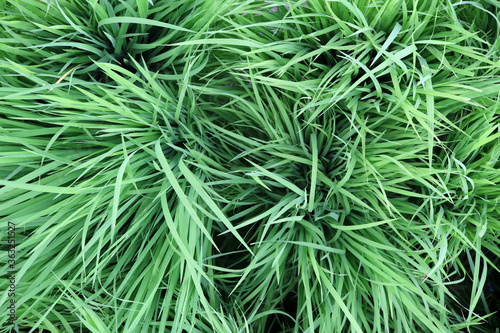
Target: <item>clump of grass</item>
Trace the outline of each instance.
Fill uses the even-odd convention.
[[[48,2],[12,1],[9,16],[2,17],[0,73],[0,164],[0,220],[17,224],[17,323],[20,328],[37,328],[57,332],[89,331],[94,332],[428,332],[491,331],[499,327],[492,298],[498,294],[499,220],[500,173],[498,7],[494,2],[470,3],[391,1],[379,4],[368,2],[240,2],[54,1]],[[0,322],[5,331],[12,329],[3,317]],[[9,301],[4,292],[1,305]]]
[[[171,47],[166,44],[185,40],[186,35],[201,35],[207,28],[213,18],[208,15],[207,6],[191,2],[176,1],[167,3],[158,3],[153,6],[147,1],[130,1],[126,2],[108,1],[46,1],[29,0],[25,1],[10,1],[10,8],[16,8],[2,23],[6,39],[2,46],[2,56],[18,63],[28,64],[46,73],[62,75],[71,73],[71,78],[81,78],[87,81],[109,82],[110,78],[99,68],[98,63],[111,64],[138,74],[137,64],[147,63],[149,71],[158,72],[158,77],[164,80],[181,79],[186,75],[191,76],[197,73],[203,66],[203,58],[198,56],[196,61],[190,62],[189,74],[185,69],[186,56],[191,55],[190,48]]]

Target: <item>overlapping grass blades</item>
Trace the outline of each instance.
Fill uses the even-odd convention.
[[[491,332],[500,325],[494,314],[498,287],[500,171],[498,3],[494,2],[394,1],[263,2],[123,1],[9,1],[0,20],[0,142],[0,219],[17,223],[17,323],[21,329],[39,328],[57,332]],[[7,276],[7,252],[2,252],[2,276]],[[0,297],[2,309],[9,301],[6,291]],[[1,317],[2,332],[13,328]],[[2,290],[7,290],[8,279],[1,279]]]

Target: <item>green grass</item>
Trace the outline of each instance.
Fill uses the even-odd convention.
[[[0,307],[4,312],[8,303],[7,223],[16,223],[17,326],[24,331],[73,332],[494,332],[500,328],[498,313],[500,240],[500,113],[499,4],[495,1],[311,1],[305,2],[92,0],[10,1],[0,4],[0,229],[2,244],[0,277]],[[7,314],[0,316],[0,332],[10,332]]]

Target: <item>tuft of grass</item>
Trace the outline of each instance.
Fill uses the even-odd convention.
[[[20,329],[68,332],[490,332],[500,327],[497,313],[500,213],[499,31],[497,2],[404,1],[309,1],[305,2],[223,1],[21,1],[9,0],[0,19],[0,156],[0,219],[3,244],[7,244],[7,222],[16,224],[16,324]],[[8,251],[1,251],[0,307],[4,310],[10,301]],[[5,315],[0,318],[0,333],[14,328]]]

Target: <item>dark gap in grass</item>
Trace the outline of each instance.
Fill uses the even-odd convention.
[[[486,319],[486,322],[478,328],[482,332],[493,332],[497,329],[500,329],[500,273],[493,267],[488,267],[486,282],[482,290],[487,307],[485,307],[485,303],[480,299],[474,311],[478,316],[484,316],[488,314],[495,313]],[[454,277],[454,280],[465,278],[463,282],[456,284],[449,285],[449,290],[457,299],[461,304],[467,307],[470,303],[470,298],[472,293],[473,281],[472,277],[473,271],[470,265],[466,254],[461,254],[458,259],[464,266],[466,270],[465,274],[461,269],[459,275]],[[497,255],[488,250],[484,250],[484,255],[498,266],[499,262]],[[450,304],[460,313],[464,313],[465,310],[448,297]]]
[[[495,312],[495,314],[488,318],[486,327],[490,328],[492,332],[496,329],[500,329],[500,272],[493,267],[488,267],[487,279],[483,290],[488,308],[489,312]],[[489,250],[484,251],[484,255],[490,260],[498,267],[500,261],[495,253],[494,253]],[[485,314],[486,312],[484,308]]]
[[[271,324],[269,328],[269,333],[276,333],[281,332],[285,333],[288,332],[292,332],[295,322],[289,318],[289,317],[282,314],[277,314],[273,315],[271,320]]]
[[[309,65],[310,62],[314,64],[318,64],[325,67],[329,69],[333,68],[338,62],[342,60],[338,56],[338,55],[337,51],[333,50],[329,50],[319,54],[319,55],[314,58],[304,60],[304,65]]]

